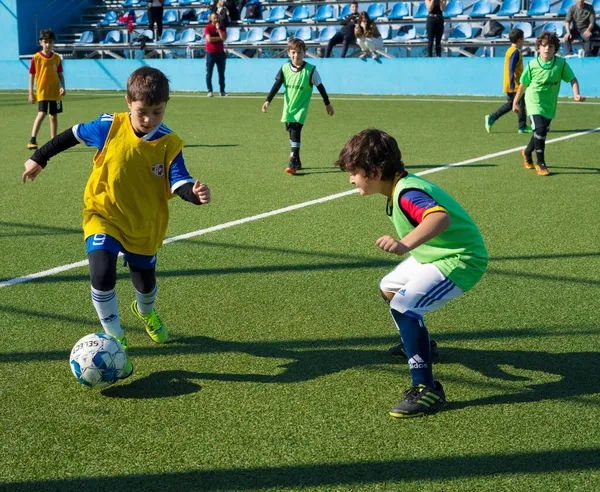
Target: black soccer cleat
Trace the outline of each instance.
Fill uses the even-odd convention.
[[[404,400],[400,402],[389,412],[390,416],[398,418],[407,418],[423,416],[434,413],[444,408],[447,404],[444,391],[441,383],[435,381],[435,388],[420,384],[411,388],[406,392]]]
[[[403,343],[401,342],[400,344],[390,348],[389,351],[392,356],[396,356],[401,357],[405,359],[408,359]],[[439,361],[439,352],[438,347],[436,342],[432,339],[430,342],[431,357],[432,363]]]

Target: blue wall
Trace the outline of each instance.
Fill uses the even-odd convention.
[[[321,59],[308,61],[316,64],[328,92],[334,94],[484,95],[497,96],[502,94],[503,58],[466,58],[418,59],[404,58],[400,59],[385,59],[380,63],[355,59]],[[124,90],[128,74],[145,63],[163,70],[170,79],[173,91],[205,91],[205,59],[159,60],[125,60],[105,59],[101,60],[66,60],[64,64],[66,89]],[[251,92],[268,93],[284,60],[264,59],[247,60],[237,59],[228,59],[226,73],[227,91],[232,92]],[[582,94],[593,97],[600,97],[600,58],[573,58],[568,61],[578,78]],[[0,89],[28,89],[28,61],[0,61]],[[560,96],[570,96],[572,92],[569,84],[562,84]],[[215,72],[213,84],[217,84],[217,76]]]

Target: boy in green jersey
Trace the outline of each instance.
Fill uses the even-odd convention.
[[[532,153],[535,149],[537,163],[535,168],[538,175],[546,177],[550,174],[547,168],[544,155],[546,138],[552,120],[555,116],[561,81],[570,82],[573,92],[575,101],[585,102],[585,97],[580,95],[578,82],[572,70],[564,58],[555,57],[561,43],[555,33],[543,31],[536,40],[536,46],[539,56],[530,62],[521,76],[519,88],[513,102],[513,111],[519,113],[519,101],[525,91],[525,102],[534,132],[528,145],[522,152],[524,167],[528,169],[534,169]]]
[[[286,125],[286,129],[290,134],[291,156],[286,172],[293,175],[302,168],[300,157],[300,136],[307,114],[314,86],[319,90],[325,104],[327,113],[332,116],[334,112],[325,89],[317,72],[316,67],[303,61],[306,51],[306,46],[303,40],[293,38],[288,41],[288,55],[291,61],[283,66],[277,74],[275,83],[261,109],[265,114],[270,103],[283,84],[285,88],[284,97],[284,104],[282,120]]]
[[[382,279],[379,286],[381,293],[389,304],[391,314],[402,339],[401,347],[407,358],[413,385],[404,395],[404,399],[389,412],[391,416],[400,418],[420,416],[435,412],[446,406],[445,392],[441,384],[433,378],[431,363],[431,342],[422,317],[427,313],[444,306],[447,302],[472,288],[482,277],[487,267],[488,257],[483,239],[476,225],[466,211],[449,195],[431,182],[406,172],[396,140],[381,130],[368,129],[350,138],[340,153],[336,165],[350,174],[350,183],[357,187],[362,196],[381,194],[387,197],[387,213],[395,227],[399,239],[386,235],[377,239],[376,246],[387,252],[401,256],[409,253],[408,257]]]

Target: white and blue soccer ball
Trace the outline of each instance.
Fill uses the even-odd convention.
[[[94,333],[81,338],[74,346],[70,355],[70,367],[76,379],[82,384],[91,388],[105,388],[117,382],[126,367],[126,354],[124,349],[117,339],[104,333]]]

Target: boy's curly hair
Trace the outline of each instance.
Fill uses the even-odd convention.
[[[150,105],[155,105],[160,104],[169,100],[169,79],[159,70],[151,67],[145,66],[134,71],[130,76],[127,82],[127,97],[130,102],[141,101],[145,104]]]
[[[393,180],[396,174],[404,172],[404,165],[401,152],[395,139],[388,134],[380,130],[371,128],[363,131],[351,137],[346,143],[340,153],[338,159],[334,164],[342,170],[354,174],[361,170],[368,179],[380,175],[383,181]]]
[[[555,52],[558,52],[560,45],[560,41],[558,37],[555,33],[547,31],[541,32],[536,41],[536,50],[538,50],[542,43],[545,41],[550,45],[554,45],[555,49]]]

